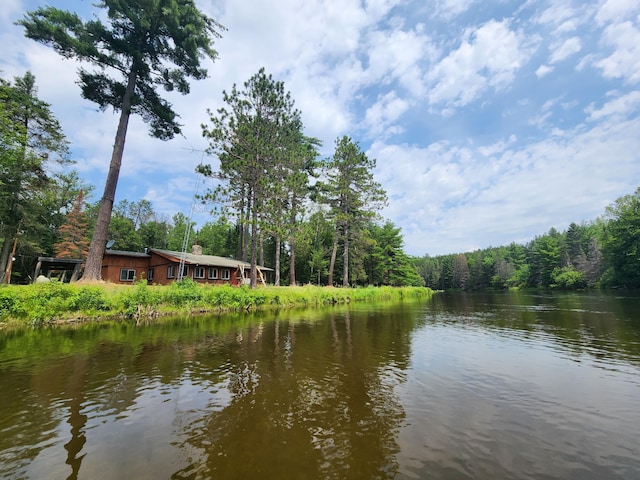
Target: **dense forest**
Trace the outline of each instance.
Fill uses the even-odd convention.
[[[492,247],[472,252],[430,257],[412,258],[413,262],[427,286],[437,289],[448,289],[453,288],[469,290],[490,289],[502,289],[515,287],[577,289],[598,287],[607,288],[640,288],[640,187],[635,193],[623,196],[610,205],[601,217],[591,222],[581,224],[571,223],[565,231],[559,232],[553,228],[547,233],[533,239],[525,245],[513,243],[507,246]]]
[[[189,94],[188,79],[203,80],[207,72],[199,64],[203,57],[217,58],[212,44],[225,28],[198,11],[193,2],[188,0],[157,12],[144,9],[135,2],[104,2],[98,6],[108,9],[107,25],[98,20],[83,22],[75,14],[47,7],[28,13],[20,23],[29,38],[49,46],[66,58],[76,58],[96,67],[94,72],[79,70],[79,82],[84,98],[121,112],[104,193],[98,202],[86,203],[95,188],[85,183],[72,168],[68,142],[49,105],[38,98],[35,78],[29,71],[22,77],[0,80],[0,275],[3,283],[29,283],[39,255],[86,259],[83,280],[97,280],[107,240],[113,249],[139,251],[149,247],[183,250],[185,237],[200,244],[205,254],[234,257],[251,263],[251,287],[256,286],[256,265],[274,267],[276,285],[311,283],[322,285],[424,285],[438,289],[475,289],[522,287],[562,288],[613,287],[640,288],[640,190],[617,200],[598,220],[588,224],[572,224],[563,233],[553,229],[523,245],[518,244],[436,257],[410,258],[404,251],[400,229],[377,213],[388,202],[384,188],[373,177],[377,161],[368,157],[355,140],[345,135],[336,139],[332,156],[320,157],[321,140],[305,135],[300,113],[285,86],[261,69],[243,84],[222,93],[225,107],[209,112],[210,121],[201,131],[209,143],[208,152],[220,160],[219,166],[200,165],[198,173],[212,179],[216,186],[199,197],[212,211],[212,221],[197,228],[183,212],[166,219],[156,213],[148,200],[114,202],[129,115],[138,114],[149,124],[152,137],[167,141],[180,132],[175,113],[157,89]]]

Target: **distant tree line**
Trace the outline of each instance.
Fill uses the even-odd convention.
[[[597,287],[612,288],[640,288],[640,187],[635,193],[623,196],[607,207],[603,216],[592,222],[581,224],[571,223],[565,231],[559,232],[553,228],[547,233],[537,237],[524,245],[513,243],[507,246],[493,247],[471,252],[429,257],[412,258],[412,262],[425,282],[426,286],[437,289],[459,289],[470,290],[518,288],[541,288],[580,289]]]

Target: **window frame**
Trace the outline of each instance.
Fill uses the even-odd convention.
[[[226,268],[225,269],[221,269],[221,279],[224,280],[231,280],[230,269]]]
[[[136,277],[136,269],[128,268],[125,267],[120,269],[120,277],[119,277],[121,282],[134,282]],[[126,275],[123,275],[124,272],[126,272]]]
[[[169,279],[171,279],[175,278],[175,269],[176,269],[175,265],[169,265],[167,268],[167,278]]]
[[[205,267],[201,266],[195,266],[194,269],[193,278],[196,279],[204,279],[205,277],[205,271],[206,273]]]
[[[208,267],[208,273],[207,271],[208,276],[207,278],[211,280],[215,280],[219,279],[219,269],[216,267]]]

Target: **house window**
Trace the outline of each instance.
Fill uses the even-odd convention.
[[[221,278],[224,280],[229,280],[230,278],[230,270],[228,269],[223,269],[221,273]]]
[[[209,267],[208,270],[208,278],[211,279],[218,279],[218,269],[214,267]]]
[[[167,278],[175,278],[175,266],[173,265],[171,265],[167,267]]]
[[[124,268],[120,270],[120,281],[135,281],[136,271],[135,269],[128,269]]]
[[[205,278],[205,269],[204,267],[196,266],[194,270],[194,278],[198,279],[202,279]]]
[[[189,275],[189,267],[188,265],[184,265],[183,267],[182,274],[182,278],[187,278]]]
[[[153,281],[154,277],[154,268],[149,268],[147,271],[147,280],[149,281]]]

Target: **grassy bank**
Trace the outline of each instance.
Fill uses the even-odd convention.
[[[369,302],[399,300],[405,298],[429,297],[433,291],[427,288],[407,287],[330,288],[310,286],[294,287],[264,287],[251,290],[245,287],[215,286],[202,285],[186,280],[166,286],[151,286],[142,281],[130,286],[107,284],[94,285],[53,283],[22,286],[4,286],[0,288],[0,324],[40,324],[78,320],[96,320],[108,318],[122,318],[135,319],[174,314],[242,311],[247,310],[321,306],[354,302]]]

